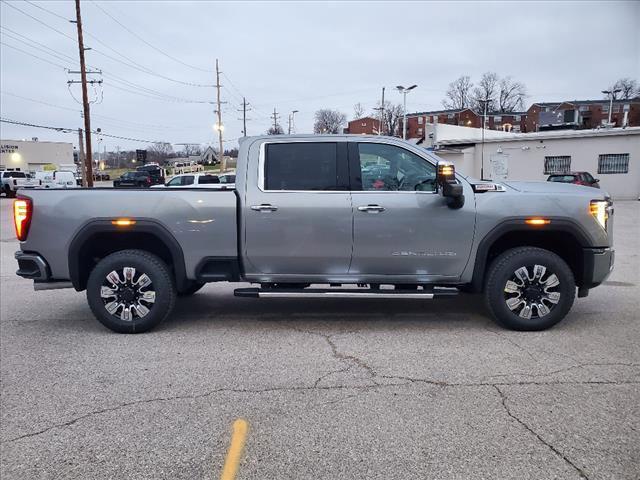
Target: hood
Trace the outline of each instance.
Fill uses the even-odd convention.
[[[580,193],[589,194],[596,198],[603,196],[606,196],[606,192],[592,187],[557,182],[535,181],[504,181],[500,183],[520,192],[533,193],[568,194],[573,194]]]

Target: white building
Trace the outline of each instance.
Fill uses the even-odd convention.
[[[455,138],[434,135],[434,148],[437,154],[455,164],[457,171],[478,178],[484,173],[484,178],[495,180],[526,180],[543,181],[552,173],[562,173],[574,171],[587,171],[600,180],[600,187],[609,192],[614,199],[637,199],[640,195],[640,127],[631,127],[626,129],[570,130],[515,134],[499,138],[485,138],[484,144],[478,139],[477,132]]]
[[[0,170],[8,169],[26,171],[39,171],[43,170],[45,165],[52,164],[56,166],[74,164],[72,143],[41,141],[33,140],[29,141],[21,140],[8,140],[0,139]]]

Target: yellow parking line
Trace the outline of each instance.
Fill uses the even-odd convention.
[[[223,480],[235,480],[240,460],[248,431],[248,422],[243,419],[237,419],[233,425],[233,431],[230,446],[225,461],[220,479]]]

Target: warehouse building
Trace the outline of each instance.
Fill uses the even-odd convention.
[[[483,175],[485,179],[502,180],[545,181],[550,174],[577,171],[587,171],[600,180],[600,187],[610,193],[614,199],[637,199],[640,195],[640,127],[603,129],[550,131],[485,138],[484,143],[479,139],[477,133],[455,137],[434,134],[433,147],[437,154],[455,164],[457,170],[464,174],[479,178]]]
[[[52,164],[56,166],[74,164],[73,143],[38,141],[37,137],[29,141],[23,140],[0,140],[0,170],[40,171],[44,169],[45,165]]]

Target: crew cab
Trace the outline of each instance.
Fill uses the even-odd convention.
[[[613,205],[604,191],[552,182],[484,182],[456,173],[453,165],[444,163],[432,152],[395,138],[343,135],[247,137],[240,142],[235,191],[198,188],[112,190],[92,189],[28,191],[14,202],[15,224],[21,250],[16,253],[20,276],[34,280],[35,289],[72,287],[85,292],[90,308],[98,320],[113,331],[134,333],[150,330],[171,314],[177,296],[191,295],[208,282],[244,282],[255,285],[235,289],[237,297],[350,298],[429,300],[462,292],[481,293],[493,318],[504,327],[520,330],[541,330],[557,324],[569,311],[576,296],[582,297],[605,280],[613,267]]]
[[[208,173],[193,173],[189,174],[182,174],[174,176],[170,181],[163,185],[156,185],[151,188],[164,188],[162,187],[173,188],[187,187],[202,188],[233,189],[235,188],[235,175],[231,174],[219,175]]]

